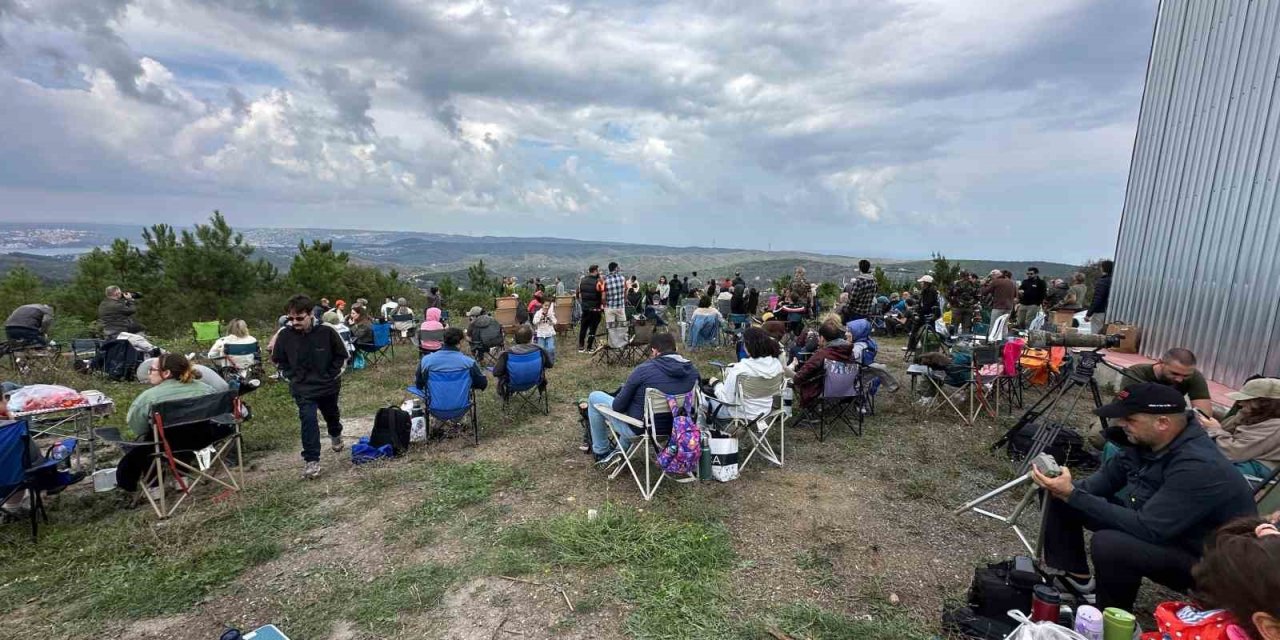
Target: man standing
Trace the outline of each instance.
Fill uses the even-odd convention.
[[[1219,526],[1235,518],[1258,513],[1248,484],[1197,423],[1191,422],[1180,394],[1169,386],[1145,382],[1120,392],[1116,401],[1095,411],[1099,416],[1116,421],[1130,445],[1105,462],[1098,471],[1084,480],[1074,483],[1069,469],[1064,468],[1061,475],[1052,479],[1032,468],[1032,480],[1054,498],[1047,501],[1043,528],[1043,568],[1061,588],[1087,601],[1093,595],[1097,606],[1131,610],[1144,577],[1181,592],[1192,587],[1191,570],[1203,552],[1204,540]],[[1094,532],[1087,556],[1083,533],[1086,529]],[[1089,569],[1088,556],[1093,556],[1093,574]]]
[[[597,327],[600,321],[603,307],[602,282],[599,276],[598,265],[592,264],[588,269],[588,273],[580,280],[578,288],[578,297],[582,313],[578,343],[578,353],[593,349],[596,336]]]
[[[686,297],[700,297],[704,292],[704,286],[696,271],[692,271],[690,277],[685,279],[684,284],[684,289]]]
[[[849,295],[845,307],[846,311],[842,320],[845,324],[854,320],[869,318],[872,314],[872,305],[874,301],[877,285],[874,277],[871,273],[871,263],[865,259],[861,259],[858,264],[859,273],[847,284],[844,291]]]
[[[999,316],[1012,314],[1017,296],[1017,288],[1011,279],[998,269],[993,269],[990,273],[988,282],[980,291],[980,296],[990,299],[989,305],[991,312],[990,320],[993,324]],[[1011,316],[1008,321],[1014,321]]]
[[[136,308],[133,294],[123,292],[118,286],[112,285],[105,289],[105,298],[98,307],[98,320],[105,338],[109,340],[114,339],[119,333],[124,332],[139,334],[145,331],[144,327],[135,320]]]
[[[979,287],[975,275],[962,270],[957,280],[951,286],[947,298],[952,310],[952,324],[959,326],[961,334],[971,334],[974,318],[979,312]]]
[[[916,281],[921,285],[920,298],[920,303],[913,317],[907,346],[902,349],[905,351],[914,352],[925,332],[932,331],[933,324],[941,316],[941,307],[938,290],[931,275],[924,275]]]
[[[1105,318],[1108,304],[1112,273],[1114,268],[1114,262],[1110,260],[1102,260],[1097,264],[1102,274],[1095,283],[1092,300],[1088,307],[1085,320],[1090,322],[1091,333],[1097,335],[1105,332]]]
[[[1018,287],[1020,293],[1017,320],[1017,325],[1023,329],[1027,329],[1040,312],[1043,303],[1046,295],[1046,283],[1039,276],[1039,272],[1037,267],[1032,266],[1027,269],[1025,278]]]
[[[1134,365],[1125,369],[1123,384],[1125,389],[1144,382],[1152,382],[1171,387],[1189,399],[1192,407],[1206,416],[1213,416],[1212,402],[1206,379],[1196,368],[1197,360],[1194,353],[1184,348],[1170,348],[1155,363]]]
[[[339,452],[344,448],[338,400],[341,389],[341,377],[347,357],[346,345],[338,332],[327,325],[317,324],[311,312],[314,306],[310,298],[302,294],[291,297],[285,309],[288,325],[276,335],[272,359],[285,379],[289,381],[290,390],[299,412],[304,465],[303,478],[314,479],[320,475],[320,452],[321,446],[317,410],[322,414],[326,423],[332,451]]]
[[[17,307],[8,317],[5,323],[6,338],[11,341],[42,345],[48,345],[48,334],[54,322],[53,308],[49,305],[41,304],[28,304]]]
[[[565,295],[566,290],[561,278],[558,275],[555,279],[554,292],[557,297]]]
[[[627,282],[620,270],[617,262],[610,262],[608,266],[609,273],[604,279],[604,318],[607,329],[626,325],[627,320],[626,311]]]

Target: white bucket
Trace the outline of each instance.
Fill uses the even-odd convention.
[[[116,478],[116,468],[109,468],[96,471],[92,474],[93,480],[94,492],[106,492],[115,489],[117,485]]]

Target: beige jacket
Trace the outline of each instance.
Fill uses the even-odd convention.
[[[1206,428],[1207,434],[1213,439],[1229,460],[1233,462],[1243,462],[1255,459],[1273,470],[1280,465],[1280,417],[1249,425],[1239,425],[1238,415],[1223,423],[1221,429],[1213,428]]]

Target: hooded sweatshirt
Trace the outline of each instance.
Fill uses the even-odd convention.
[[[750,419],[766,414],[772,409],[772,398],[745,399],[739,406],[737,383],[739,376],[770,378],[783,374],[783,366],[778,358],[770,356],[756,358],[746,358],[728,367],[725,372],[725,379],[717,385],[714,390],[716,399],[726,404],[722,410],[722,414],[733,418]]]
[[[866,367],[874,362],[878,351],[878,344],[871,338],[872,328],[871,323],[865,319],[858,319],[849,322],[846,326],[850,333],[852,338],[851,361],[855,362]]]
[[[503,335],[501,325],[490,315],[480,315],[473,319],[467,329],[468,339],[473,348],[482,345],[486,347],[503,346]]]
[[[699,381],[698,372],[691,362],[679,354],[667,354],[649,360],[641,364],[634,369],[615,397],[612,404],[613,410],[643,421],[646,390],[652,387],[667,395],[685,394],[693,390]],[[672,420],[670,414],[660,414],[655,417],[655,429],[661,435],[669,434],[672,427]]]
[[[425,317],[424,321],[419,328],[420,333],[431,331],[436,331],[445,329],[445,327],[440,321],[442,314],[439,308],[431,307],[425,313]],[[420,347],[425,350],[432,351],[440,350],[442,343],[438,340],[428,340],[424,339],[420,341]]]
[[[826,370],[824,364],[825,360],[833,360],[838,362],[847,363],[851,361],[853,345],[846,340],[840,339],[829,342],[812,354],[796,374],[794,385],[801,406],[808,406],[822,395]]]

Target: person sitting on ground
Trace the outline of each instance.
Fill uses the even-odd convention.
[[[501,348],[504,343],[504,336],[502,327],[496,319],[489,315],[480,306],[473,306],[465,315],[471,320],[466,330],[468,340],[474,357],[478,359],[486,352],[496,348]]]
[[[1213,416],[1213,409],[1211,397],[1206,379],[1196,368],[1196,356],[1190,350],[1183,348],[1170,348],[1155,363],[1134,365],[1125,369],[1122,383],[1125,388],[1144,382],[1154,382],[1172,387],[1188,397],[1193,408],[1205,416]]]
[[[532,344],[534,330],[528,325],[521,325],[516,330],[513,337],[514,343],[511,348],[500,353],[497,358],[492,372],[496,381],[497,390],[500,396],[504,396],[510,379],[508,368],[508,359],[511,354],[523,354],[538,351],[541,355],[543,374],[542,379],[539,384],[539,389],[546,389],[546,371],[554,366],[549,353],[536,344]]]
[[[28,304],[17,307],[8,317],[5,323],[6,338],[10,341],[44,346],[49,344],[48,335],[54,323],[54,310],[52,306],[44,304]]]
[[[154,437],[150,420],[154,405],[169,401],[203,396],[216,392],[213,387],[201,381],[201,375],[182,354],[166,353],[151,361],[148,381],[152,386],[140,393],[132,402],[126,415],[126,423],[138,442],[152,442]],[[150,445],[140,445],[129,448],[116,467],[117,486],[127,492],[135,492],[138,488],[139,479],[150,465],[154,448]],[[208,433],[203,430],[176,430],[170,437],[170,446],[175,449],[193,450],[202,448],[222,435]],[[194,436],[196,440],[186,441]]]
[[[228,324],[227,335],[217,339],[208,351],[207,357],[220,367],[233,367],[242,375],[247,375],[257,362],[258,356],[252,353],[247,354],[227,355],[227,345],[257,345],[257,339],[250,335],[246,322],[241,319],[233,319]]]
[[[427,310],[424,315],[424,320],[419,329],[419,345],[421,350],[426,351],[438,351],[442,346],[442,340],[426,337],[428,332],[442,331],[448,327],[441,321],[442,313],[439,308],[432,307]]]
[[[737,395],[737,383],[740,376],[767,378],[788,374],[781,359],[781,347],[765,330],[758,327],[748,327],[743,333],[743,342],[748,356],[726,368],[723,381],[713,376],[708,382],[709,395],[707,415],[724,420],[732,418],[743,419],[753,419],[768,413],[773,406],[770,398],[751,399],[740,401]]]
[[[1246,383],[1239,392],[1234,392],[1228,395],[1240,408],[1239,412],[1221,422],[1209,417],[1201,417],[1200,421],[1206,432],[1215,442],[1224,454],[1243,474],[1264,479],[1280,465],[1280,378],[1259,378]]]
[[[620,422],[606,421],[606,417],[594,407],[598,404],[609,405],[615,411],[643,421],[646,391],[653,388],[668,396],[690,393],[700,381],[693,363],[677,353],[675,338],[671,333],[657,333],[652,336],[649,346],[650,359],[636,367],[619,390],[612,395],[602,391],[592,391],[587,400],[593,453],[598,464],[606,465],[621,456],[621,450],[613,448],[607,429],[612,428],[623,450],[629,448],[631,440],[638,435],[630,426]],[[660,436],[669,435],[672,428],[672,419],[669,413],[655,415],[655,429]]]
[[[466,369],[470,372],[471,385],[474,390],[482,391],[487,388],[488,381],[475,359],[460,352],[459,347],[464,337],[463,330],[456,328],[449,328],[444,331],[441,349],[422,357],[415,378],[415,387],[426,395],[429,390],[429,377],[434,372],[462,369]]]
[[[1140,383],[1122,391],[1114,402],[1094,411],[1098,416],[1115,420],[1129,444],[1086,479],[1076,482],[1067,467],[1054,479],[1032,469],[1032,480],[1052,497],[1046,504],[1043,527],[1043,569],[1060,588],[1080,598],[1096,595],[1096,606],[1131,610],[1143,578],[1147,578],[1180,592],[1192,587],[1191,570],[1200,556],[1207,535],[1226,522],[1256,512],[1250,487],[1203,430],[1188,415],[1182,394],[1165,384]],[[1090,553],[1086,555],[1085,530],[1093,531]],[[1088,556],[1093,558],[1094,573],[1090,574]]]
[[[402,297],[397,299],[397,306],[392,312],[391,318],[393,323],[393,329],[398,332],[403,337],[407,337],[412,330],[416,327],[416,318],[413,309],[407,304],[407,300]]]
[[[353,336],[350,329],[343,321],[343,315],[335,308],[326,313],[322,319],[324,324],[334,329],[342,339],[347,349],[348,358],[355,352],[355,344]]]
[[[373,319],[367,312],[365,306],[357,305],[352,308],[350,328],[354,344],[359,345],[368,345],[374,343],[372,323]]]
[[[853,346],[846,338],[845,328],[840,324],[838,316],[832,315],[824,319],[817,332],[819,338],[818,349],[812,353],[796,373],[794,383],[795,396],[798,406],[807,407],[820,398],[823,392],[826,371],[824,363],[828,360],[844,363],[851,363]]]
[[[145,334],[145,329],[134,317],[137,311],[133,293],[122,292],[119,286],[112,285],[107,287],[105,291],[105,298],[98,306],[98,320],[105,338],[109,340],[115,339],[118,334],[124,332],[136,334]]]
[[[1192,571],[1195,586],[1194,597],[1207,609],[1225,609],[1236,623],[1227,627],[1227,640],[1280,640],[1280,557],[1280,531],[1276,527],[1277,513],[1265,520],[1255,517],[1240,518],[1221,527],[1206,546],[1203,558]]]

